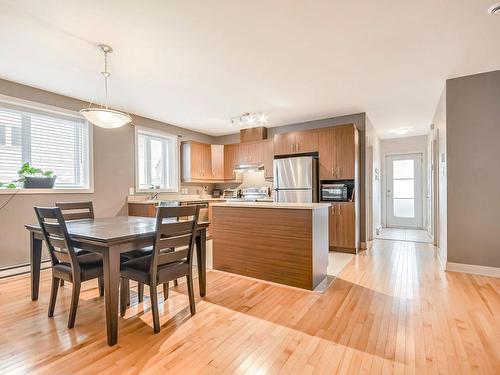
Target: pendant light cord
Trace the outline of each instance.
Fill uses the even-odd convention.
[[[108,52],[106,51],[104,51],[104,70],[102,73],[103,77],[104,75],[105,97],[105,108],[108,109],[108,78],[110,75],[110,74],[107,70],[107,58]]]

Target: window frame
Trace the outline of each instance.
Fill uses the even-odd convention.
[[[179,138],[177,135],[163,131],[137,125],[134,125],[134,143],[135,147],[134,152],[134,166],[135,184],[134,189],[135,193],[149,193],[153,192],[172,193],[178,193],[180,190],[180,145]],[[144,134],[171,140],[173,141],[175,150],[174,149],[175,161],[174,160],[175,170],[173,174],[173,178],[175,182],[175,187],[170,189],[143,189],[139,188],[139,132]]]
[[[94,193],[94,164],[93,141],[93,125],[86,121],[88,124],[88,159],[89,187],[61,188],[43,189],[35,188],[25,189],[21,187],[14,189],[0,188],[0,195],[10,195],[14,194],[18,195],[49,194],[85,194]],[[61,116],[72,117],[79,120],[83,119],[79,112],[74,111],[62,108],[25,100],[0,94],[0,105],[4,105],[7,107],[12,106],[20,110],[40,112],[46,115],[52,114]]]

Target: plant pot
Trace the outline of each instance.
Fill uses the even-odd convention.
[[[35,188],[40,189],[52,189],[54,186],[56,178],[56,176],[49,177],[43,176],[25,176],[25,179],[23,183],[23,188],[27,189],[31,189]]]

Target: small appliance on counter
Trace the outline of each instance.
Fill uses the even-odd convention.
[[[354,180],[343,180],[339,181],[321,181],[320,186],[320,200],[326,202],[346,202],[354,200]]]
[[[220,198],[221,196],[221,190],[219,189],[213,189],[212,192],[212,198]]]
[[[226,199],[235,199],[240,197],[240,193],[239,189],[224,189],[223,194],[223,198]]]

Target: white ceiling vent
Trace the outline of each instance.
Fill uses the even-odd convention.
[[[496,2],[498,3],[493,4],[488,10],[489,13],[494,15],[496,14],[500,14],[500,2]]]

